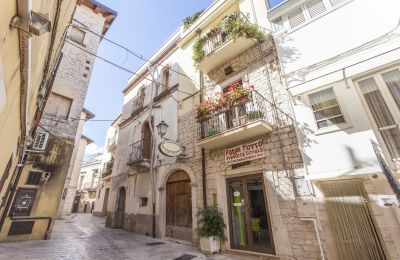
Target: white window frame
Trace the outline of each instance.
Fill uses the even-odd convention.
[[[337,86],[333,85],[330,85],[315,89],[304,94],[305,99],[308,107],[309,107],[312,114],[315,129],[317,129],[314,134],[319,135],[342,130],[353,127],[352,126],[352,125],[346,109],[343,100],[336,90]],[[325,90],[331,88],[332,88],[333,91],[345,122],[343,123],[333,125],[320,128],[318,126],[317,122],[309,95]]]
[[[373,78],[377,84],[379,90],[382,95],[387,106],[396,124],[400,127],[400,110],[395,100],[381,75],[388,72],[398,69],[400,72],[400,66],[392,66],[392,67],[380,70],[376,70],[373,72],[353,79],[353,81],[357,91],[367,115],[373,131],[384,154],[385,158],[390,158],[387,161],[392,168],[400,169],[400,158],[392,159],[389,151],[381,135],[374,118],[365,99],[360,87],[359,82],[371,78]]]

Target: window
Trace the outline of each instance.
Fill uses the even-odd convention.
[[[272,21],[275,32],[279,32],[284,31],[285,28],[284,27],[282,17],[278,17],[278,18],[273,21]]]
[[[313,18],[325,12],[326,10],[326,8],[323,1],[321,0],[310,0],[306,5],[311,18]]]
[[[84,43],[85,33],[85,32],[75,27],[73,27],[70,32],[69,38],[73,41],[77,43],[82,44]]]
[[[343,0],[330,0],[330,2],[333,7],[338,5],[343,2],[345,1]]]
[[[308,95],[311,105],[318,128],[328,127],[328,126],[340,124],[345,122],[345,120],[334,92],[332,87],[324,90]]]
[[[167,90],[169,86],[170,80],[170,73],[169,68],[167,68],[163,70],[162,81],[163,86],[162,87],[162,91]]]
[[[398,123],[391,112],[384,95],[383,95],[381,90],[377,83],[377,79],[379,83],[380,78],[371,77],[366,79],[359,82],[358,83],[367,105],[378,130],[392,159],[400,158],[400,131]],[[383,78],[385,77],[385,74],[382,74]],[[386,78],[388,78],[388,74],[386,74]]]
[[[392,96],[396,103],[398,108],[400,108],[400,71],[397,69],[386,73],[383,73],[382,76]]]
[[[46,105],[45,112],[47,114],[62,118],[68,118],[69,113],[72,105],[73,100],[69,98],[59,95],[55,93],[51,93],[51,94]]]
[[[40,172],[30,171],[26,182],[27,185],[39,185],[41,180],[42,174],[42,172]]]
[[[288,13],[288,18],[290,25],[292,29],[302,24],[306,21],[301,7],[297,9],[289,14]]]
[[[11,212],[12,216],[29,216],[35,199],[36,194],[36,190],[34,189],[19,189],[16,194],[14,200]]]
[[[0,184],[0,194],[2,190],[6,180],[8,177],[9,176],[12,163],[12,160],[13,156],[12,154],[7,164],[2,176],[1,175]]]
[[[140,200],[140,207],[146,207],[148,204],[148,198],[146,197],[141,197]]]
[[[32,148],[38,150],[45,150],[49,134],[45,132],[39,131],[37,132]]]

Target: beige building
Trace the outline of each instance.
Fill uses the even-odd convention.
[[[90,158],[84,162],[80,170],[76,192],[72,208],[71,213],[91,213],[92,203],[94,203],[97,197],[96,196],[101,180],[102,161],[101,160],[102,154],[99,154]]]
[[[0,240],[6,239],[9,232],[10,223],[8,213],[17,183],[24,168],[23,164],[27,163],[26,158],[43,111],[44,104],[51,91],[55,72],[60,60],[60,50],[65,39],[64,33],[71,20],[75,7],[76,1],[59,1],[55,2],[50,0],[20,1],[9,0],[2,2],[0,10],[0,121],[1,128],[0,133],[0,195],[1,199],[0,210]]]
[[[54,79],[51,83],[53,86],[50,93],[46,95],[47,103],[43,111],[43,115],[37,123],[37,129],[28,155],[25,162],[21,163],[21,170],[16,179],[18,183],[15,196],[11,196],[7,201],[8,205],[5,209],[7,216],[0,234],[0,240],[16,240],[49,238],[56,218],[60,202],[66,198],[68,190],[63,188],[68,175],[73,169],[73,163],[78,154],[80,137],[84,121],[94,116],[82,107],[85,99],[95,58],[91,53],[96,53],[101,38],[106,32],[116,16],[114,11],[94,1],[88,0],[79,2],[74,13],[72,25],[68,27]]]
[[[93,215],[103,217],[107,216],[107,211],[108,201],[111,185],[111,176],[113,168],[115,158],[115,154],[118,141],[119,129],[119,125],[121,122],[121,114],[111,124],[107,131],[105,143],[105,148],[102,157],[101,175],[101,179],[100,183],[98,187],[94,210]]]

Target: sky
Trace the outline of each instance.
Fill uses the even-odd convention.
[[[184,18],[191,15],[196,12],[209,6],[213,0],[145,0],[97,0],[112,9],[117,11],[118,15],[105,37],[118,43],[137,53],[150,57],[172,33],[176,31]],[[96,59],[93,71],[91,77],[88,91],[84,107],[96,115],[95,120],[110,119],[115,119],[122,110],[123,98],[122,91],[126,86],[131,74],[121,70],[98,59]],[[103,40],[100,45],[98,51],[98,55],[114,62],[132,71],[136,71],[144,62],[131,55],[127,55],[125,51]],[[106,133],[108,126],[113,122],[107,121],[103,122],[95,121],[89,121],[85,123],[83,134],[95,141],[94,144],[87,146],[86,155],[100,152],[104,146]]]
[[[105,37],[116,42],[145,57],[150,57],[172,33],[176,31],[184,18],[193,14],[198,11],[207,7],[214,1],[211,0],[109,0],[96,0],[116,11],[118,14],[111,27],[106,34]],[[122,91],[126,86],[131,74],[106,63],[102,60],[96,59],[89,86],[89,88],[84,106],[96,115],[95,120],[111,120],[116,118],[122,110],[123,98]],[[103,40],[100,45],[97,54],[102,57],[128,69],[135,72],[143,63],[143,61],[128,54],[122,49]],[[88,146],[86,152],[86,157],[90,154],[101,152],[105,142],[106,132],[112,121],[89,121],[85,123],[83,134],[95,141],[94,144]],[[269,0],[272,7],[284,0]]]

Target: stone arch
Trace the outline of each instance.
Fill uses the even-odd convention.
[[[158,207],[159,213],[159,224],[161,238],[166,236],[166,216],[167,192],[166,190],[168,178],[175,172],[180,171],[184,171],[189,176],[190,180],[191,194],[192,216],[192,240],[194,243],[197,239],[196,228],[197,230],[197,221],[196,217],[197,213],[197,182],[196,177],[194,173],[190,167],[182,163],[176,163],[165,168],[164,173],[166,174],[161,174],[158,184],[158,199],[159,203]]]

